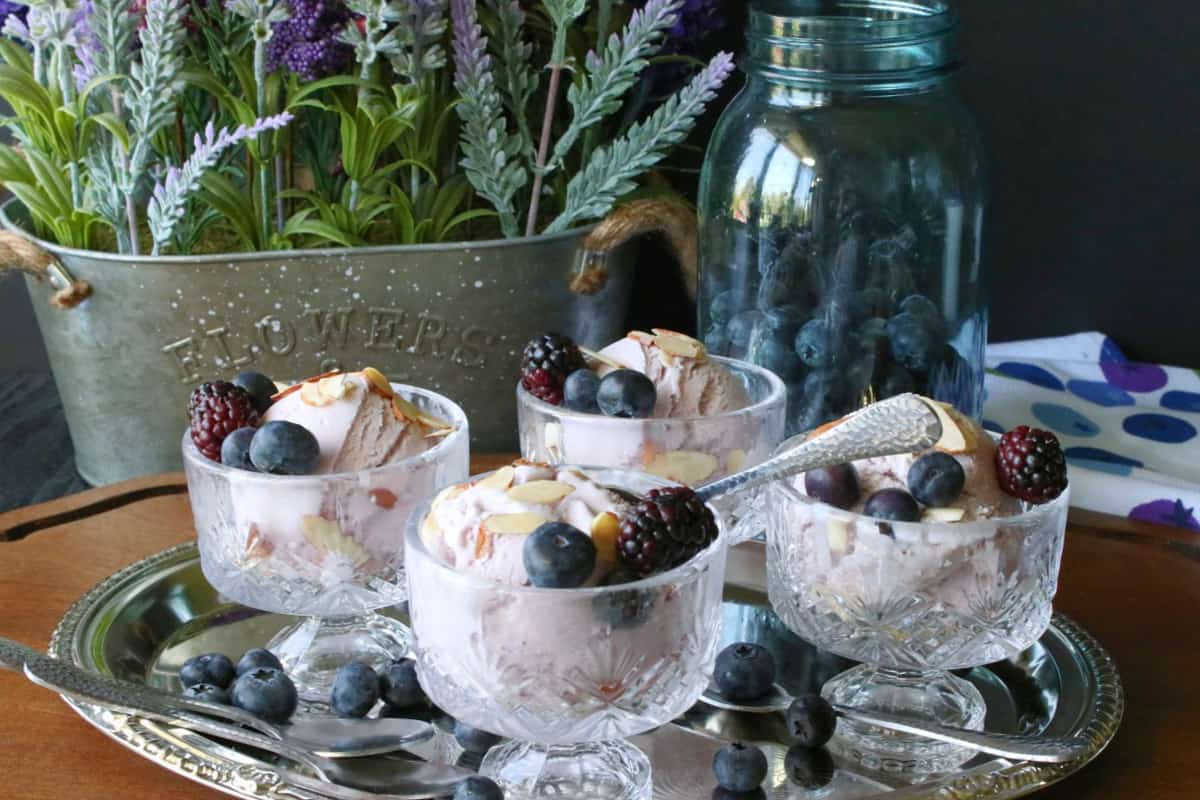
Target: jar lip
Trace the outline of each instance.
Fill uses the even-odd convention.
[[[750,37],[785,37],[816,42],[857,44],[928,38],[953,34],[959,25],[958,15],[945,0],[755,0],[751,6],[748,33]]]

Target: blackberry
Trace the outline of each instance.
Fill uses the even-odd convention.
[[[531,340],[523,349],[521,367],[521,385],[530,393],[546,402],[560,406],[563,401],[563,389],[566,377],[576,370],[586,368],[582,354],[571,338],[555,333],[546,333]]]
[[[693,490],[685,486],[651,490],[646,497],[629,511],[623,519],[617,541],[618,554],[621,560],[638,574],[644,576],[654,572],[669,570],[686,562],[715,540],[718,532],[715,517]]]
[[[1068,482],[1065,456],[1056,436],[1051,432],[1020,425],[1002,436],[996,450],[996,465],[1000,486],[1007,494],[1034,504],[1041,504],[1057,498],[1066,487]]]
[[[196,447],[209,459],[220,462],[222,445],[226,436],[241,428],[258,426],[259,413],[255,408],[254,401],[248,392],[232,383],[220,381],[203,384],[192,392],[188,404],[188,413],[191,438]]]

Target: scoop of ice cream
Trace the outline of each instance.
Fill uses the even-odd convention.
[[[600,353],[607,363],[602,363],[598,370],[603,375],[619,366],[642,372],[654,383],[657,391],[657,400],[652,416],[657,418],[710,416],[734,411],[749,405],[750,400],[745,388],[723,365],[709,358],[702,343],[685,335],[662,329],[654,329],[652,333],[636,331],[602,349]]]
[[[403,398],[398,399],[381,374],[378,381],[371,381],[372,370],[353,373],[339,373],[307,381],[282,393],[264,416],[264,421],[285,420],[301,425],[314,434],[320,446],[319,473],[335,473],[370,469],[423,453],[439,441],[429,435],[441,427],[434,418],[420,416]]]
[[[548,521],[563,521],[591,535],[597,549],[597,567],[587,585],[593,585],[616,564],[616,538],[620,517],[628,506],[619,497],[574,468],[564,468],[519,461],[475,482],[452,486],[442,491],[434,500],[422,528],[422,539],[431,552],[457,570],[471,572],[508,585],[529,585],[523,558],[524,542],[537,527]]]

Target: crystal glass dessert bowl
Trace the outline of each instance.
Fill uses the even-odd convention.
[[[411,617],[421,684],[435,705],[471,726],[509,737],[511,741],[493,748],[483,760],[481,771],[502,785],[506,798],[567,797],[585,800],[650,797],[650,766],[645,754],[623,739],[666,723],[694,704],[708,683],[720,636],[720,612],[727,543],[722,535],[681,565],[639,580],[610,585],[604,580],[577,588],[541,588],[497,580],[478,571],[456,569],[425,545],[422,535],[424,514],[417,514],[409,528],[406,543]],[[579,469],[598,484],[640,494],[669,484],[652,476],[605,468]]]
[[[995,475],[983,467],[970,470],[962,499],[951,508],[927,508],[916,522],[887,520],[820,502],[803,489],[803,481],[780,481],[768,489],[768,585],[771,604],[789,629],[820,648],[862,663],[827,682],[822,692],[830,702],[981,730],[986,708],[978,688],[950,672],[1013,657],[1033,645],[1049,626],[1061,560],[1069,502],[1067,490],[1046,504],[1034,505],[1011,498],[996,507],[986,489],[974,485],[980,474]],[[842,719],[832,746],[868,768],[885,772],[934,773],[954,769],[975,754],[968,749],[888,732]],[[885,466],[877,476],[894,479],[894,470]],[[981,457],[992,458],[993,449],[987,446]]]
[[[468,476],[468,422],[461,408],[438,393],[391,383],[392,391],[412,408],[450,424],[416,449],[421,451],[369,469],[299,475],[261,473],[233,467],[208,459],[185,433],[182,448],[203,571],[209,582],[227,597],[251,608],[306,618],[281,632],[268,646],[280,658],[304,700],[327,703],[335,669],[350,659],[360,659],[377,666],[405,655],[410,634],[399,622],[376,611],[405,601],[404,530],[412,511],[443,487]]]

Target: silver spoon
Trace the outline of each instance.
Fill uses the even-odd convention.
[[[203,702],[148,686],[122,681],[88,671],[40,653],[11,640],[0,638],[0,666],[25,673],[33,683],[84,702],[100,705],[145,717],[172,722],[185,715],[219,719],[251,728],[267,738],[328,758],[357,757],[392,752],[432,737],[433,729],[429,722],[400,718],[353,720],[304,715],[296,717],[287,725],[277,726],[235,707]]]
[[[833,704],[833,709],[840,717],[881,728],[971,748],[992,755],[1011,759],[1047,763],[1060,763],[1072,761],[1086,755],[1091,745],[1080,737],[1062,737],[992,733],[936,724],[882,712],[866,711],[840,704]],[[724,698],[713,684],[701,696],[701,702],[718,709],[748,713],[776,713],[786,710],[793,701],[793,696],[776,683],[765,696],[752,701],[736,702]]]

